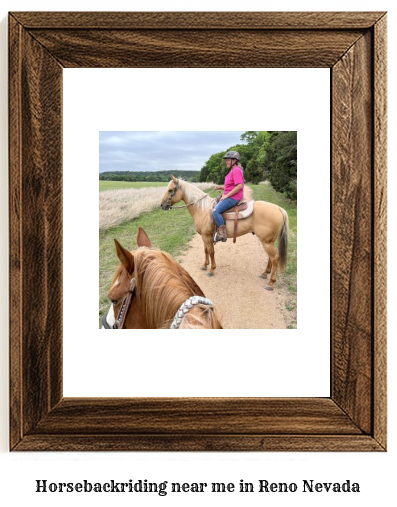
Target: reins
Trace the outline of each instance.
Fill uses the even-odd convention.
[[[202,200],[207,197],[210,197],[210,194],[215,190],[215,186],[212,190],[196,201],[194,201],[188,204],[179,206],[173,206],[171,205],[169,209],[171,210],[176,209],[180,209],[188,207],[192,205],[196,204]],[[178,184],[179,186],[179,181]]]
[[[180,307],[177,312],[169,329],[179,329],[181,323],[186,314],[197,304],[201,304],[210,306],[214,306],[211,300],[200,296],[192,296],[185,301]]]

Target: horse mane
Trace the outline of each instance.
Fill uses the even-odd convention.
[[[207,194],[196,186],[182,179],[179,179],[179,185],[182,190],[187,203],[193,202],[195,207],[202,209],[202,210],[208,208],[213,199],[209,197],[205,198]]]
[[[204,296],[203,292],[192,278],[168,253],[155,249],[142,248],[134,251],[134,274],[136,285],[136,295],[140,302],[140,306],[145,315],[148,328],[169,328],[174,317],[181,304],[192,295]],[[221,328],[214,308],[198,304],[197,307],[191,310],[182,321],[180,328]]]

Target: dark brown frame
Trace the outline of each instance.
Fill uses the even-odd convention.
[[[18,12],[9,14],[10,176],[10,449],[20,451],[53,450],[220,451],[382,451],[386,449],[386,16],[385,12],[351,13],[114,13]],[[331,69],[332,148],[331,333],[331,398],[114,398],[110,399],[62,398],[62,69],[66,67],[326,67]],[[303,283],[310,283],[311,272]]]

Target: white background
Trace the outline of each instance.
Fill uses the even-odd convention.
[[[33,10],[32,2],[6,0],[3,6],[0,26],[1,46],[0,60],[2,65],[0,112],[0,148],[1,158],[0,181],[1,251],[0,255],[1,275],[0,306],[1,310],[0,367],[0,496],[2,504],[55,505],[108,505],[154,505],[159,502],[175,505],[242,505],[261,505],[284,506],[293,502],[299,505],[337,505],[346,506],[383,504],[389,506],[395,501],[395,469],[397,465],[396,412],[396,356],[394,312],[391,302],[396,300],[394,282],[396,273],[394,264],[389,265],[389,424],[388,453],[235,453],[231,454],[202,453],[122,453],[45,453],[17,454],[8,452],[8,349],[7,326],[8,321],[7,200],[7,75],[5,71],[7,63],[7,34],[6,11]],[[46,479],[51,482],[63,482],[88,480],[93,482],[114,479],[120,481],[147,479],[151,481],[190,482],[238,482],[242,479],[256,484],[259,478],[279,482],[293,481],[300,484],[304,478],[324,482],[351,480],[360,483],[362,494],[311,494],[305,493],[263,495],[258,493],[241,496],[241,494],[183,494],[161,497],[154,495],[103,495],[88,496],[81,494],[67,495],[34,493],[35,479]],[[93,4],[84,0],[72,1],[56,4],[59,10],[257,10],[297,10],[298,4],[286,1],[270,2],[247,0],[243,3],[214,1],[188,2],[166,1],[126,2],[114,0],[111,4],[99,2]],[[299,10],[331,10],[389,10],[389,48],[396,47],[396,6],[391,2],[346,1],[321,2],[299,1]],[[393,112],[389,119],[389,167],[396,167],[395,138],[396,134],[395,71],[395,54],[389,50],[389,111]],[[389,171],[389,217],[396,216],[395,172]],[[54,2],[38,1],[34,3],[35,10],[55,10]],[[389,259],[396,258],[394,237],[390,234]]]
[[[330,260],[330,169],[329,165],[330,107],[330,69],[64,69],[64,90],[64,316],[64,379],[64,396],[280,396],[329,396]],[[202,332],[182,329],[178,333],[162,330],[124,331],[115,335],[97,329],[97,297],[84,299],[84,312],[76,312],[76,281],[95,292],[98,282],[98,130],[227,130],[231,116],[223,113],[232,105],[240,110],[232,126],[237,130],[260,130],[265,125],[267,130],[293,130],[298,132],[299,171],[298,176],[298,330],[230,330]],[[231,82],[247,84],[239,88],[224,85]],[[313,180],[322,192],[311,192]],[[133,250],[135,238],[131,238],[129,248]],[[84,251],[75,245],[89,245]],[[82,261],[88,255],[90,262]]]

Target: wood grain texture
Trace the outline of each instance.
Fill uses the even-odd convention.
[[[291,434],[309,435],[313,432],[317,435],[336,434],[362,434],[362,432],[340,408],[336,406],[332,400],[304,398],[280,399],[266,398],[254,399],[247,398],[209,399],[157,398],[133,399],[72,399],[63,399],[35,428],[33,434],[77,434],[88,433],[92,435],[102,435],[114,433],[132,435],[157,434],[161,435],[194,434],[204,435],[262,434],[284,435]]]
[[[193,29],[185,30],[91,30],[70,30],[65,31],[53,30],[30,30],[31,34],[65,67],[145,67],[149,68],[158,67],[189,67],[193,68],[210,67],[240,67],[251,68],[274,67],[331,67],[349,47],[353,45],[362,35],[362,31],[307,31],[297,30],[293,31],[217,30],[206,31]],[[95,49],[99,47],[103,48],[99,54]]]
[[[9,24],[9,94],[10,98],[9,109],[9,221],[9,255],[10,277],[10,289],[9,293],[10,307],[9,327],[10,331],[10,442],[11,448],[23,438],[22,394],[22,349],[23,345],[22,328],[22,237],[21,182],[21,130],[22,126],[21,115],[21,99],[19,91],[22,59],[21,52],[22,27],[10,17]]]
[[[386,355],[387,347],[386,341],[387,331],[387,303],[386,299],[387,289],[387,88],[387,22],[386,17],[382,17],[374,26],[374,44],[375,48],[374,57],[374,179],[373,183],[374,207],[374,238],[373,247],[374,265],[373,269],[374,291],[374,388],[377,393],[374,404],[374,436],[381,445],[386,446],[387,436],[386,414],[387,410],[387,401],[386,390],[381,388],[387,384],[387,359]]]
[[[20,430],[24,434],[29,433],[54,404],[62,397],[62,346],[60,340],[62,333],[62,130],[61,126],[62,110],[62,67],[25,31],[10,22],[10,48],[16,47],[10,71],[13,83],[10,89],[10,166],[12,177],[10,181],[10,214],[12,218],[10,223],[11,251],[10,271],[12,283],[11,287],[12,319],[10,328],[11,340],[12,375],[11,392],[11,421],[20,420],[21,428],[12,432],[12,442]]]
[[[334,67],[332,74],[333,111],[332,120],[332,232],[332,310],[333,364],[334,372],[331,397],[369,434],[372,429],[372,358],[373,339],[372,316],[372,267],[373,263],[372,246],[373,241],[372,220],[372,140],[373,136],[372,115],[372,99],[371,32],[360,39]],[[357,404],[357,400],[368,400],[368,403]]]
[[[238,19],[241,39],[226,41],[225,20],[236,19],[236,13],[12,13],[9,18],[10,48],[10,264],[10,449],[22,451],[48,450],[277,451],[381,451],[386,449],[386,311],[385,292],[386,270],[386,19],[383,13],[250,13]],[[332,316],[332,398],[228,399],[62,399],[62,67],[156,66],[171,67],[180,67],[330,66],[332,77]]]
[[[65,29],[77,28],[85,30],[94,28],[113,29],[188,29],[212,30],[227,29],[294,30],[298,29],[355,30],[370,29],[385,13],[381,12],[232,12],[92,12],[15,12],[11,14],[26,28]]]
[[[67,434],[61,435],[27,435],[15,449],[17,451],[67,451],[71,452],[110,451],[118,452],[127,451],[189,452],[342,452],[360,452],[379,451],[383,450],[371,436],[354,436],[327,435],[321,436],[313,435],[289,435],[285,436],[271,435],[207,435],[198,434],[194,435],[174,435],[170,434],[164,435],[155,434],[151,435],[126,435],[114,433],[113,435],[102,435],[94,436],[90,434],[74,435]]]

